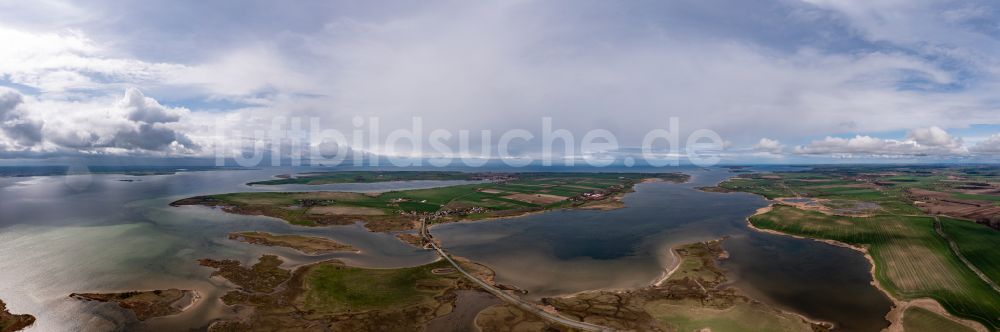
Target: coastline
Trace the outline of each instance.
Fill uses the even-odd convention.
[[[664,270],[663,274],[658,278],[651,283],[652,286],[660,286],[674,274],[679,268],[681,264],[681,259],[677,251],[675,246],[670,249],[669,251],[673,260],[672,264],[668,268]]]
[[[665,291],[670,286],[664,286],[667,280],[679,270],[686,258],[680,254],[679,249],[695,244],[705,244],[714,243],[718,245],[729,237],[723,237],[705,241],[674,245],[669,251],[674,258],[674,262],[665,268],[661,276],[646,286],[637,288],[605,289],[597,289],[578,292],[547,298],[551,299],[571,299],[588,293],[613,294],[620,297],[619,301],[626,297],[636,296],[641,298],[645,294],[654,294]],[[732,291],[731,295],[744,299],[748,303],[755,303],[764,306],[777,313],[797,318],[803,322],[812,326],[817,331],[826,331],[835,325],[830,322],[814,319],[793,311],[771,305],[749,296],[740,289],[732,286],[725,286]],[[723,249],[718,255],[710,256],[715,265],[728,257],[728,253]],[[617,305],[622,305],[621,301]],[[613,306],[615,304],[607,304]]]
[[[190,294],[191,296],[189,302],[185,305],[183,307],[179,308],[180,312],[178,314],[186,312],[194,307],[201,302],[202,296],[200,292],[196,290],[190,290]]]
[[[782,236],[815,241],[824,243],[857,251],[861,253],[869,263],[870,267],[869,273],[872,278],[871,284],[888,297],[893,304],[893,306],[884,318],[891,324],[882,331],[887,332],[899,332],[903,331],[902,321],[905,310],[911,306],[921,307],[980,332],[988,332],[987,328],[980,323],[970,320],[954,316],[942,307],[939,302],[931,298],[921,298],[910,300],[901,300],[897,298],[881,285],[876,276],[876,268],[875,261],[866,248],[834,240],[813,238],[796,235],[773,230],[758,228],[750,221],[751,217],[771,212],[776,201],[769,200],[769,204],[764,207],[757,209],[755,213],[745,219],[748,228],[759,232]]]
[[[644,178],[639,182],[634,184],[626,190],[601,200],[589,202],[579,206],[573,206],[538,210],[528,211],[517,214],[502,216],[495,216],[477,219],[461,219],[445,222],[432,224],[428,226],[428,230],[432,230],[435,226],[456,223],[483,222],[506,219],[518,218],[558,211],[586,210],[597,211],[610,211],[625,208],[623,200],[625,196],[635,191],[635,186],[639,184],[669,182],[675,184],[682,184],[690,181],[690,177],[683,182],[668,181],[658,178]],[[595,204],[587,205],[591,203]]]
[[[277,215],[268,214],[260,209],[248,209],[232,204],[226,204],[208,196],[196,196],[179,199],[169,203],[171,207],[190,206],[197,206],[218,209],[225,213],[238,215],[259,216],[273,218],[292,225],[315,227],[338,225],[344,225],[352,223],[361,222],[366,230],[373,233],[390,233],[420,230],[420,224],[418,220],[409,220],[409,228],[402,229],[386,228],[373,229],[367,226],[373,222],[359,215],[345,215],[332,222],[321,222],[309,225],[300,225]],[[506,215],[499,215],[475,219],[465,218],[447,219],[441,222],[430,224],[429,228],[437,225],[454,223],[488,221],[500,219],[516,218],[554,211],[565,210],[592,210],[609,211],[625,207],[623,199],[626,195],[635,191],[635,186],[639,184],[659,182],[668,182],[678,184],[686,183],[691,181],[691,176],[684,173],[679,173],[686,176],[683,181],[667,180],[660,178],[643,178],[636,182],[632,183],[629,187],[603,199],[591,201],[586,201],[578,205],[549,208],[541,207],[513,213]],[[348,193],[365,194],[361,192],[342,192]],[[317,192],[322,193],[324,190],[306,192]],[[398,217],[401,215],[392,215]]]
[[[138,321],[143,321],[180,315],[203,303],[201,294],[198,290],[170,288],[171,289],[134,290],[115,292],[71,293],[68,297],[79,301],[109,303],[121,309],[132,313]],[[178,297],[172,300],[164,297],[170,292],[179,292]]]

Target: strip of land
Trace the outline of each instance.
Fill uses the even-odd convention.
[[[400,231],[417,229],[422,220],[434,223],[509,217],[556,209],[575,208],[610,208],[621,206],[620,199],[626,193],[631,191],[636,183],[649,179],[678,182],[687,181],[688,175],[676,173],[499,173],[491,175],[496,181],[428,189],[395,191],[380,193],[321,192],[236,193],[193,197],[172,202],[172,206],[197,205],[219,207],[225,212],[248,215],[261,215],[283,219],[293,224],[307,226],[340,225],[363,222],[369,230],[380,232]],[[433,174],[438,172],[418,172]]]
[[[13,332],[22,330],[34,324],[35,320],[35,316],[24,314],[13,314],[8,311],[4,302],[0,300],[0,332]]]
[[[319,237],[290,234],[286,235],[255,231],[246,232],[230,233],[228,239],[259,245],[285,247],[293,249],[309,255],[314,255],[323,254],[341,251],[350,251],[357,252],[358,250],[350,246],[330,239]]]
[[[152,318],[179,314],[199,300],[199,295],[193,290],[168,289],[164,290],[136,291],[117,293],[74,293],[69,296],[77,300],[87,301],[110,302],[133,313],[139,321],[143,321]]]
[[[333,172],[312,172],[293,174],[283,174],[272,180],[251,182],[247,185],[275,185],[294,184],[317,185],[344,183],[366,183],[400,181],[424,181],[433,180],[444,181],[448,180],[483,181],[490,181],[503,180],[507,175],[500,173],[477,173],[438,171],[433,172],[429,171],[337,171]]]

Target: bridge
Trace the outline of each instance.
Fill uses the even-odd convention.
[[[502,300],[536,316],[547,321],[575,329],[584,331],[603,332],[610,332],[615,330],[604,326],[579,321],[562,316],[556,313],[545,311],[534,304],[495,287],[492,285],[474,276],[466,271],[432,240],[427,230],[426,221],[422,220],[421,225],[420,234],[423,241],[437,252],[441,257],[449,262],[456,270],[488,292]]]

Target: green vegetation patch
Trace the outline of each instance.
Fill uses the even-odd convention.
[[[270,180],[251,182],[247,184],[252,185],[268,185],[301,184],[314,185],[344,183],[365,183],[399,181],[434,180],[470,180],[474,179],[476,175],[472,173],[458,172],[436,171],[431,172],[425,171],[339,171],[335,172],[326,172],[306,173],[298,174],[295,178],[288,175],[283,178]]]
[[[171,205],[197,205],[220,206],[227,212],[249,215],[262,215],[284,219],[292,224],[309,226],[350,224],[359,221],[366,222],[366,227],[374,231],[394,231],[411,229],[415,221],[424,218],[433,223],[470,219],[511,216],[529,212],[568,207],[611,198],[629,191],[635,183],[647,178],[655,178],[678,182],[686,180],[688,175],[676,173],[487,173],[477,174],[452,172],[371,172],[367,177],[383,174],[388,178],[404,173],[409,177],[435,177],[442,178],[464,176],[492,179],[488,182],[425,189],[393,191],[377,194],[369,194],[338,192],[255,192],[200,196],[176,201]],[[361,172],[336,172],[323,175],[344,179]]]
[[[941,217],[942,229],[958,246],[961,254],[995,283],[1000,283],[1000,252],[997,247],[1000,243],[1000,232],[985,226],[963,220]]]
[[[322,264],[314,267],[306,274],[306,283],[305,304],[306,308],[323,312],[338,312],[350,310],[354,311],[393,308],[417,304],[426,301],[432,301],[434,297],[453,287],[460,276],[445,260],[434,263],[416,267],[397,269],[369,269],[350,267],[340,264]],[[444,273],[436,274],[434,269],[443,269]]]
[[[646,306],[646,310],[673,331],[730,331],[734,332],[779,331],[797,331],[808,332],[813,330],[808,324],[804,324],[801,318],[793,314],[781,312],[758,302],[739,301],[731,307],[722,309],[701,306],[698,300],[687,300],[685,301],[660,301],[651,303]]]
[[[973,194],[959,193],[953,193],[952,195],[956,198],[960,199],[973,200],[987,201],[996,202],[1000,202],[1000,196],[996,195]]]
[[[964,325],[925,309],[917,307],[910,307],[905,310],[903,318],[903,327],[906,332],[974,332],[974,330]]]

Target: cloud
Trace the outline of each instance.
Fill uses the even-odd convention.
[[[181,111],[167,108],[159,104],[156,100],[144,96],[140,90],[133,87],[125,89],[125,95],[123,99],[119,101],[117,107],[125,112],[127,119],[137,122],[143,122],[148,124],[176,122],[180,120]]]
[[[828,137],[822,140],[814,141],[804,146],[797,146],[793,151],[798,154],[849,154],[872,155],[906,155],[910,156],[929,155],[966,155],[968,151],[963,145],[961,138],[953,137],[939,127],[929,127],[916,129],[909,131],[905,139],[900,140],[892,139],[885,139],[864,135],[858,135],[852,138]]]
[[[15,91],[4,88],[0,88],[0,130],[12,141],[5,145],[24,146],[32,146],[42,140],[42,122],[27,118],[24,113],[19,107],[23,102],[22,96]]]
[[[766,138],[761,138],[758,143],[753,146],[754,150],[772,153],[781,153],[784,147],[779,141]]]
[[[168,108],[145,96],[138,89],[128,88],[121,99],[113,103],[111,107],[93,103],[44,102],[32,98],[25,102],[25,97],[13,90],[7,89],[0,90],[0,116],[3,132],[8,139],[0,144],[0,148],[7,152],[17,151],[40,154],[137,154],[154,153],[191,154],[201,147],[175,127],[189,111],[184,109]]]
[[[972,151],[971,152],[983,154],[1000,154],[1000,134],[993,134],[986,139],[979,142],[968,150]]]
[[[0,26],[0,44],[4,45],[0,50],[0,77],[10,82],[35,88],[44,93],[63,93],[74,90],[98,90],[119,89],[125,84],[155,84],[185,66],[175,64],[149,62],[123,57],[110,57],[106,54],[113,53],[90,39],[83,33],[78,30],[38,33],[18,30],[8,27]]]
[[[930,147],[934,147],[947,149],[951,151],[962,151],[963,143],[961,137],[953,137],[944,130],[935,126],[925,128],[920,128],[912,130],[907,134],[907,139],[923,146]]]
[[[3,149],[25,148],[39,127],[43,135],[31,148],[64,152],[181,151],[195,145],[204,147],[245,138],[219,129],[267,130],[272,117],[317,117],[322,127],[350,133],[352,116],[379,117],[384,132],[410,126],[411,116],[420,116],[430,129],[464,130],[493,130],[493,143],[505,129],[528,129],[537,135],[541,116],[552,116],[554,126],[580,135],[592,129],[610,129],[625,148],[638,146],[647,131],[664,127],[672,116],[681,119],[681,137],[697,129],[713,129],[731,146],[753,147],[760,154],[868,151],[911,154],[963,154],[962,144],[940,129],[997,123],[1000,47],[990,29],[995,26],[996,6],[982,0],[968,3],[911,1],[867,2],[828,0],[747,2],[722,0],[708,7],[680,2],[443,2],[356,4],[305,1],[293,7],[275,3],[215,2],[196,6],[180,1],[130,3],[98,0],[82,4],[26,2],[0,6],[0,83],[21,89],[29,113],[9,125],[22,144],[7,136]],[[921,127],[903,138],[845,137],[854,133],[892,132]],[[797,142],[804,137],[830,137],[789,151],[778,141]],[[135,85],[172,108],[130,89],[122,99],[108,97]],[[219,119],[247,119],[240,127]]]

